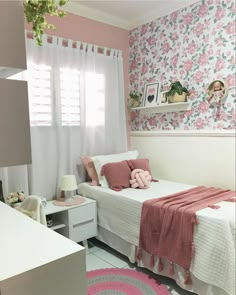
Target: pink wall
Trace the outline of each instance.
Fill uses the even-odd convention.
[[[98,45],[105,47],[114,48],[122,50],[123,54],[124,80],[125,97],[128,97],[129,86],[128,75],[129,44],[128,42],[129,34],[127,30],[119,28],[86,18],[73,14],[69,13],[63,18],[53,17],[48,17],[48,21],[56,26],[56,30],[47,30],[48,34],[70,39],[77,41],[80,41]],[[27,24],[25,26],[26,29],[30,30],[31,27]]]

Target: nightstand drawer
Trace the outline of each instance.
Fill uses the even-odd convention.
[[[82,222],[84,222],[90,219],[95,219],[97,213],[96,212],[96,203],[89,203],[91,204],[86,204],[86,205],[74,208],[71,208],[69,211],[69,224],[73,225]]]
[[[72,225],[69,229],[69,233],[70,239],[76,242],[78,242],[86,240],[97,235],[97,224],[95,219],[89,219],[86,221],[82,222]]]
[[[69,238],[74,241],[77,242],[83,241],[97,235],[97,211],[96,202],[92,202],[75,208],[71,208],[68,213],[69,217]]]

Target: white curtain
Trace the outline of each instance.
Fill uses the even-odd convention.
[[[61,38],[53,37],[49,39],[45,37],[42,48],[36,45],[34,40],[27,38],[27,63],[28,67],[27,76],[29,91],[31,130],[32,165],[0,169],[0,178],[3,182],[3,187],[5,196],[8,192],[22,190],[29,194],[33,194],[52,199],[59,193],[61,176],[65,174],[75,174],[78,182],[84,181],[84,171],[80,159],[80,155],[95,155],[127,151],[127,140],[125,108],[122,53],[118,50],[104,48],[102,54],[95,45],[70,41],[66,41],[66,46]]]

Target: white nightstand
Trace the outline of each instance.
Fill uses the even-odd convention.
[[[87,249],[87,239],[91,238],[97,235],[97,210],[96,201],[94,200],[83,197],[85,200],[84,202],[78,205],[66,206],[60,206],[54,205],[52,201],[47,202],[47,205],[45,209],[45,213],[47,220],[50,219],[52,220],[52,226],[48,227],[54,230],[68,238],[76,242],[83,242],[83,244]]]

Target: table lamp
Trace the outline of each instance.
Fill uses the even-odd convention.
[[[64,198],[64,201],[68,201],[74,194],[74,191],[77,190],[77,182],[75,176],[76,175],[64,175],[61,180],[61,187],[60,185],[61,192],[61,197]]]

